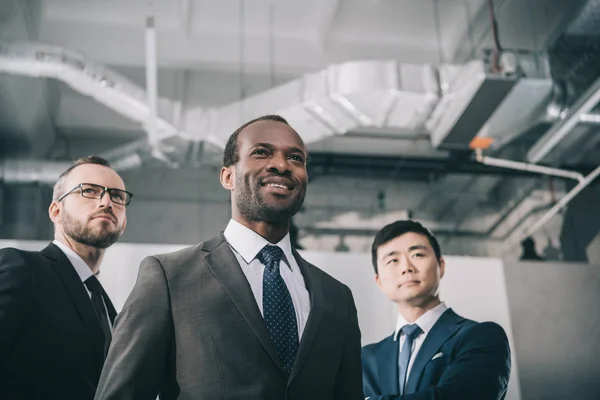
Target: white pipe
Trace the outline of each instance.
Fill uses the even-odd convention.
[[[189,38],[192,24],[192,9],[191,0],[180,0],[179,5],[181,25],[181,28],[186,38]]]
[[[536,163],[540,161],[556,147],[581,120],[583,114],[590,113],[592,109],[596,106],[600,100],[600,78],[598,78],[590,88],[582,95],[580,100],[576,102],[566,118],[556,124],[545,134],[537,141],[527,154],[527,159],[532,163]]]
[[[0,180],[6,183],[33,183],[54,184],[62,173],[73,164],[69,162],[60,162],[32,160],[14,159],[5,159],[0,164]]]
[[[589,174],[572,189],[555,205],[535,223],[525,230],[525,237],[531,236],[536,231],[546,223],[553,217],[573,199],[577,195],[600,175],[600,166],[599,166]]]
[[[70,167],[72,166],[72,162],[21,159],[5,159],[0,162],[0,181],[9,184],[27,184],[25,183],[55,184],[61,174]],[[125,155],[118,158],[114,161],[110,160],[111,167],[117,171],[124,171],[134,169],[140,167],[142,163],[141,157],[137,153],[133,152],[131,154]]]
[[[156,37],[155,21],[153,15],[146,18],[145,40],[146,72],[146,88],[148,107],[148,112],[147,129],[149,141],[153,147],[158,142],[157,123],[157,100],[158,96],[157,91],[157,60]]]
[[[567,178],[576,180],[581,183],[585,178],[582,174],[577,172],[542,166],[536,164],[526,163],[509,160],[490,157],[482,155],[480,149],[477,149],[476,156],[477,161],[483,164],[493,166],[517,170],[527,171],[539,173],[545,175]]]
[[[587,113],[589,114],[584,114],[580,115],[580,122],[584,123],[593,124],[600,124],[600,114],[596,113]]]

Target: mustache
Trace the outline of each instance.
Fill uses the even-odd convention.
[[[293,184],[294,186],[298,184],[298,182],[292,175],[290,171],[285,171],[282,173],[271,173],[267,175],[260,178],[258,183],[262,185],[265,181],[266,181],[273,178],[280,179],[284,179],[289,182]]]
[[[116,224],[117,219],[114,213],[109,209],[106,209],[102,211],[91,216],[90,219],[93,219],[100,216],[106,216],[106,215],[110,216],[114,223],[115,222]]]

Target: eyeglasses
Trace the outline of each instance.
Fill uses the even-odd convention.
[[[81,196],[85,198],[96,199],[101,199],[107,191],[108,192],[112,203],[128,206],[131,201],[133,194],[124,190],[104,187],[103,186],[89,183],[80,183],[57,199],[58,203],[68,195],[79,189]]]

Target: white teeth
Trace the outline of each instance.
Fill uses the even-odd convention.
[[[269,186],[285,189],[289,189],[284,185],[273,183],[268,183],[267,186]]]

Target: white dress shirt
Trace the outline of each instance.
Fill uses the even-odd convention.
[[[92,271],[82,258],[75,252],[69,247],[63,243],[57,240],[53,240],[53,244],[57,246],[66,256],[69,260],[73,266],[82,282],[85,289],[91,300],[91,293],[85,284],[85,281],[93,275]],[[109,317],[108,320],[109,326],[112,330],[112,323]],[[105,304],[103,299],[104,306],[107,312],[108,317],[108,311]]]
[[[262,299],[264,266],[256,257],[265,245],[271,244],[264,238],[252,230],[232,219],[228,224],[224,232],[224,236],[232,249],[248,281],[261,313],[264,317]],[[292,253],[289,233],[281,241],[275,244],[283,250],[283,257],[280,266],[280,274],[290,293],[295,311],[299,337],[301,339],[310,311],[310,297],[302,273]]]
[[[406,384],[415,359],[426,337],[441,316],[449,307],[442,301],[439,305],[428,311],[414,322],[416,324],[420,327],[423,332],[413,340],[413,346],[411,351],[411,355],[406,376]],[[394,340],[397,340],[400,333],[399,353],[401,352],[406,338],[404,334],[400,332],[403,326],[411,324],[403,318],[402,315],[399,315],[395,333]]]

